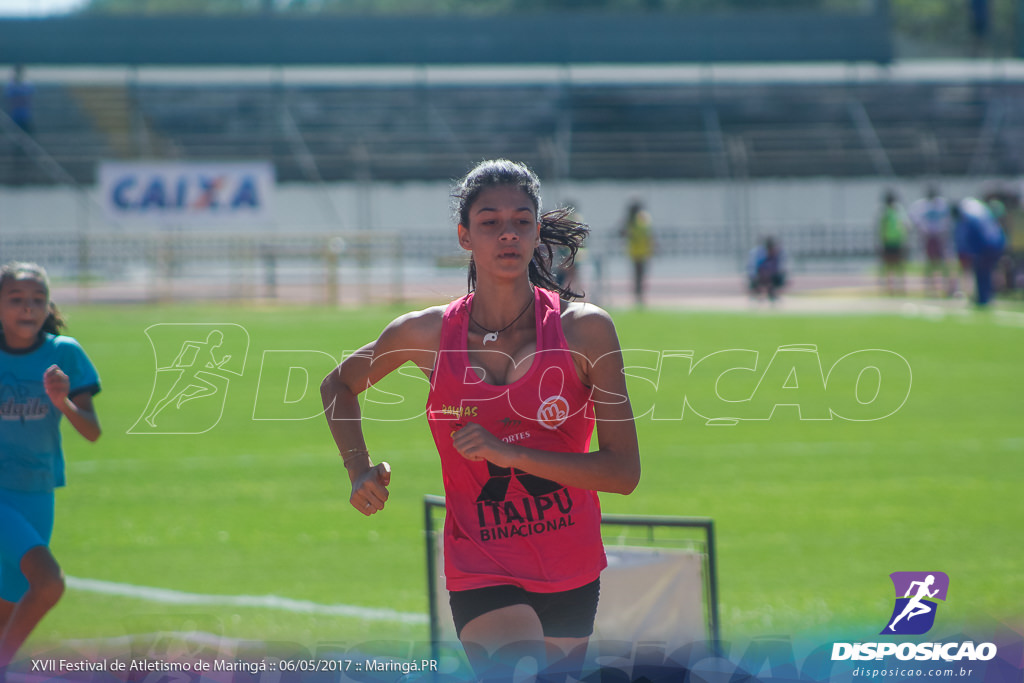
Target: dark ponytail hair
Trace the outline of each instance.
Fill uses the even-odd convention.
[[[0,267],[0,292],[8,281],[29,280],[37,282],[43,286],[48,298],[50,291],[49,279],[44,268],[34,263],[24,262],[12,262]],[[54,302],[49,300],[49,313],[41,328],[41,332],[60,334],[67,324],[61,313]]]
[[[571,267],[590,230],[586,224],[573,220],[574,209],[570,207],[561,208],[541,214],[540,179],[524,164],[503,159],[482,161],[456,184],[452,194],[455,215],[459,224],[469,228],[469,209],[482,190],[498,186],[511,186],[521,189],[531,200],[540,225],[540,244],[535,250],[529,266],[529,280],[533,285],[559,293],[562,297],[570,300],[580,298],[584,295],[558,283],[552,269],[556,267]],[[476,271],[475,264],[471,258],[467,276],[468,291],[473,291],[476,286]],[[568,251],[563,257],[561,247]]]

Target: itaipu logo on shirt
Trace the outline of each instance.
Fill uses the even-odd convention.
[[[574,526],[571,513],[574,506],[569,490],[556,482],[511,468],[499,467],[487,461],[488,477],[481,489],[476,501],[480,540],[486,542],[540,534]],[[510,489],[513,480],[517,481],[524,495],[510,495]]]

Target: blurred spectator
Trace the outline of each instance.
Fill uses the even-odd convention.
[[[958,254],[962,264],[973,271],[975,278],[975,302],[981,307],[989,304],[993,295],[993,273],[1002,255],[1005,245],[1005,235],[1001,226],[987,205],[976,198],[965,198],[952,206],[952,217],[955,225],[954,236]]]
[[[882,273],[887,294],[905,293],[906,289],[904,272],[908,226],[908,219],[895,191],[889,188],[883,196],[883,204],[878,222],[881,245]]]
[[[784,252],[773,237],[766,237],[763,243],[754,247],[750,252],[747,265],[748,284],[751,295],[757,297],[764,295],[771,301],[776,300],[779,292],[786,282],[786,262]]]
[[[948,260],[951,253],[950,243],[952,234],[952,221],[949,203],[936,186],[929,186],[925,196],[912,203],[909,208],[909,215],[913,225],[921,238],[925,257],[924,271],[926,291],[941,296],[945,283],[945,294],[952,296],[957,292],[957,280],[953,276]],[[936,282],[936,273],[941,274],[942,280]]]
[[[626,240],[628,254],[633,265],[634,298],[637,305],[644,305],[647,271],[647,266],[654,249],[654,240],[650,215],[639,200],[634,200],[629,207],[625,223],[620,233]]]
[[[1008,292],[1020,288],[1023,283],[1018,282],[1021,278],[1021,268],[1024,263],[1024,235],[1020,234],[1021,230],[1014,230],[1014,224],[1019,221],[1019,198],[1014,190],[998,187],[984,194],[984,202],[1002,229],[1005,237],[1006,246],[994,274],[994,290]]]
[[[1002,226],[1007,214],[1006,205],[997,193],[992,193],[985,196],[984,203],[990,211],[997,222]]]
[[[1006,237],[1007,245],[1002,262],[1003,277],[1007,291],[1019,293],[1024,292],[1024,222],[1024,208],[1021,204],[1021,196],[1014,191],[1008,193],[1007,202],[1007,210],[1001,223]]]
[[[25,132],[31,135],[34,131],[32,100],[34,93],[34,86],[24,79],[24,67],[20,65],[15,65],[11,78],[4,90],[6,110],[11,120]]]

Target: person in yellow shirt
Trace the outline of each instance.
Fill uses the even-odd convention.
[[[626,241],[627,252],[633,265],[634,296],[636,304],[642,306],[644,302],[646,288],[647,266],[654,249],[654,240],[652,228],[651,216],[639,200],[634,200],[629,207],[626,221],[621,232]]]

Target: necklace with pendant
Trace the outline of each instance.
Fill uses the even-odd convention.
[[[530,300],[518,315],[510,322],[502,328],[495,330],[488,329],[473,318],[471,312],[469,315],[470,320],[486,333],[483,338],[483,345],[486,346],[487,342],[498,341],[498,335],[508,329],[518,321],[529,309],[534,302],[532,296]]]

